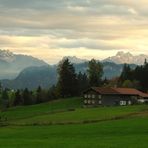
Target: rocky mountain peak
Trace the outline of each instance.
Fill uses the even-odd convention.
[[[66,56],[62,58],[64,59],[68,58],[71,63],[79,64],[80,63],[86,62],[87,60],[79,58],[75,56]]]
[[[14,54],[8,50],[4,50],[0,49],[0,60],[7,62],[12,62],[15,58]]]
[[[132,53],[128,52],[118,51],[120,52],[116,52],[118,53],[114,56],[109,57],[103,60],[103,61],[112,62],[119,64],[127,63],[128,64],[133,64],[142,65],[144,63],[145,59],[148,59],[148,56],[143,54],[137,55],[136,56],[131,54]]]

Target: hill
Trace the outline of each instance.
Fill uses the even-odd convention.
[[[39,85],[43,87],[44,88],[48,88],[51,86],[56,84],[58,78],[57,73],[57,65],[50,66],[50,65],[48,66],[34,67],[30,67],[25,69],[13,80],[1,80],[1,82],[4,88],[19,89],[23,89],[27,87],[27,88],[32,89],[36,89]],[[104,79],[105,77],[109,79],[120,75],[122,71],[123,67],[123,64],[118,64],[107,62],[105,62],[101,64],[103,64],[104,74]],[[81,72],[83,73],[87,73],[88,66],[88,62],[83,62],[85,63],[74,64],[74,66],[76,70],[77,73]],[[130,66],[132,69],[136,67],[136,65],[132,64]]]
[[[36,105],[34,105],[10,108],[6,111],[4,112],[0,112],[0,115],[2,119],[5,117],[7,118],[6,124],[26,125],[43,124],[54,124],[63,123],[67,124],[72,123],[82,123],[86,122],[87,123],[103,121],[109,120],[113,120],[125,118],[132,117],[145,113],[146,115],[148,109],[147,105],[128,106],[122,107],[123,106],[113,107],[107,107],[87,108],[83,108],[83,99],[81,98],[69,98],[65,99],[62,99]]]
[[[0,50],[0,70],[1,68],[0,75],[0,79],[12,79],[16,77],[21,71],[28,67],[37,66],[44,66],[48,64],[46,63],[42,60],[40,60],[31,56],[23,55],[19,54],[15,54],[11,52],[8,50]]]
[[[121,147],[122,148],[126,147],[133,148],[131,147],[140,148],[147,148],[147,138],[148,122],[147,118],[148,114],[148,109],[147,105],[128,106],[122,107],[109,107],[87,108],[82,108],[82,100],[79,98],[71,98],[63,100],[57,100],[52,102],[30,106],[11,108],[4,112],[0,112],[1,121],[0,123],[4,126],[0,128],[0,147],[5,147],[10,148],[21,147],[23,148],[28,147],[32,148],[41,147],[46,147],[59,148],[63,147],[75,148],[75,147],[79,148],[83,147],[87,148],[91,147],[96,148],[100,147],[103,148],[117,148]]]
[[[39,115],[43,115],[48,114],[55,112],[66,111],[69,109],[74,108],[81,108],[83,103],[82,98],[71,98],[67,99],[61,99],[45,103],[35,105],[25,106],[21,106],[10,108],[5,112],[0,112],[0,116],[3,117],[7,117],[7,119],[11,121],[13,120],[24,119]]]
[[[43,66],[39,67],[30,67],[25,69],[13,80],[1,80],[2,86],[5,88],[18,89],[22,89],[26,88],[31,89],[29,90],[35,89],[39,86],[41,86],[43,88],[48,88],[53,85],[57,82],[57,78],[56,67],[54,66]]]

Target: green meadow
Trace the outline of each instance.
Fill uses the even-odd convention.
[[[118,107],[108,107],[86,108],[82,107],[83,103],[81,98],[70,98],[63,100],[59,100],[47,103],[29,106],[12,108],[0,113],[1,117],[0,137],[0,147],[9,148],[21,148],[41,148],[39,147],[46,148],[107,148],[148,148],[148,105],[141,105]]]

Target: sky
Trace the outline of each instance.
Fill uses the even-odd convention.
[[[147,54],[148,48],[148,0],[0,0],[0,49],[8,49],[14,53],[30,55],[42,59],[51,64],[57,63],[63,56],[76,56],[85,59],[92,59],[90,58],[102,59],[109,56],[114,55],[119,51],[127,51],[136,54]]]

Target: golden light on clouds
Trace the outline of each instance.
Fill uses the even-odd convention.
[[[83,58],[92,59],[90,58],[102,59],[115,54],[118,51],[128,51],[134,54],[142,53],[147,54],[148,46],[148,1],[144,0],[139,1],[131,0],[86,0],[68,0],[70,1],[62,0],[49,1],[43,0],[18,0],[8,1],[0,0],[0,49],[8,49],[18,54],[26,54],[34,56],[44,60],[50,63],[56,63],[64,56],[76,56]]]

